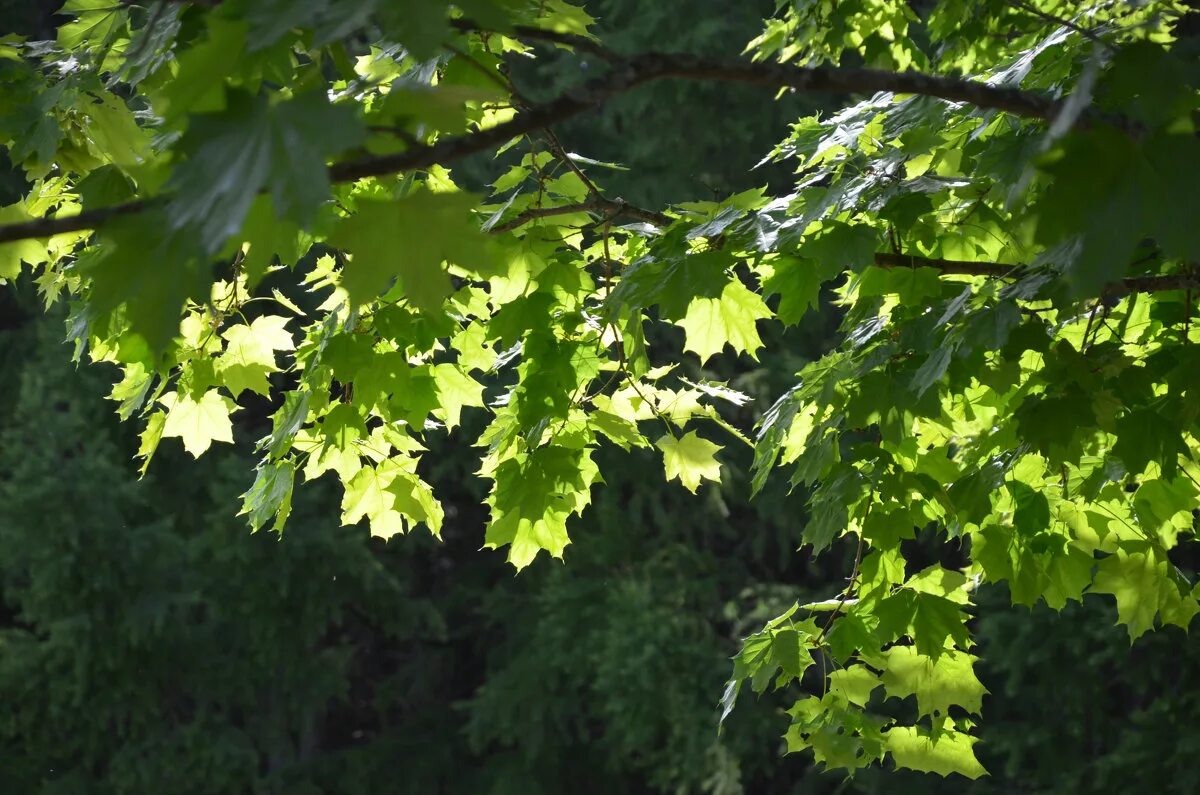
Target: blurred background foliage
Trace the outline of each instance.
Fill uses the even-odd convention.
[[[359,527],[338,527],[335,492],[319,483],[302,489],[285,537],[250,533],[235,513],[250,465],[248,448],[215,450],[198,462],[165,444],[144,480],[136,479],[133,428],[120,425],[105,395],[113,373],[67,362],[60,317],[42,315],[29,284],[0,292],[0,791],[41,795],[465,793],[731,793],[987,795],[1113,793],[1131,788],[1189,795],[1199,791],[1200,648],[1175,629],[1147,635],[1131,648],[1106,601],[1093,600],[1064,610],[1010,608],[1000,588],[982,593],[976,626],[988,690],[979,756],[993,776],[973,783],[885,770],[865,770],[852,780],[818,772],[804,756],[781,757],[788,693],[744,697],[719,737],[715,708],[738,639],[798,598],[825,598],[839,589],[853,552],[837,548],[816,560],[796,550],[804,515],[779,482],[748,504],[744,460],[729,456],[726,481],[695,496],[664,482],[654,455],[606,450],[608,480],[573,533],[565,564],[543,558],[518,577],[495,552],[482,551],[481,485],[470,476],[463,446],[480,428],[436,441],[432,481],[448,510],[442,543],[421,533],[383,543]],[[813,109],[723,87],[659,83],[621,98],[599,114],[557,131],[569,150],[631,167],[606,175],[605,184],[631,201],[652,204],[721,195],[787,178],[750,169],[797,115]],[[735,52],[772,10],[772,2],[594,0],[587,5],[612,47]],[[762,408],[786,385],[777,380],[819,352],[831,330],[830,312],[770,349],[774,359],[722,363]],[[50,35],[54,2],[0,0],[2,26],[34,37]],[[566,59],[552,57],[516,69],[521,86],[536,95],[552,93],[571,80]],[[271,406],[249,406],[237,415],[241,440],[260,437]],[[0,204],[12,201],[20,180],[6,173]],[[493,166],[474,163],[480,181]]]

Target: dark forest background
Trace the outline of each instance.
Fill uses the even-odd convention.
[[[716,705],[739,638],[798,598],[826,598],[840,587],[853,553],[838,547],[816,560],[798,550],[803,501],[777,484],[749,504],[745,460],[729,447],[726,482],[694,496],[664,481],[654,454],[604,450],[606,485],[599,488],[561,563],[543,557],[518,577],[497,552],[482,551],[484,484],[471,477],[464,446],[478,427],[435,442],[436,464],[428,474],[448,510],[443,542],[421,532],[384,543],[360,527],[339,527],[335,484],[321,481],[303,487],[285,535],[251,534],[235,513],[253,472],[250,442],[262,431],[262,411],[239,411],[241,447],[218,446],[197,463],[167,441],[144,480],[137,479],[135,427],[119,423],[106,395],[114,372],[102,366],[71,365],[60,313],[44,315],[30,283],[0,290],[0,792],[45,795],[495,793],[854,793],[999,795],[1003,793],[1200,793],[1199,646],[1177,629],[1153,633],[1131,647],[1108,602],[1095,598],[1062,612],[1009,608],[1002,588],[983,591],[975,625],[987,688],[979,756],[993,775],[976,783],[874,769],[852,778],[815,771],[805,755],[781,756],[789,693],[744,697],[719,738]],[[597,175],[615,194],[645,204],[712,198],[756,186],[786,184],[788,174],[751,169],[796,116],[815,108],[729,87],[657,83],[623,97],[600,113],[557,131],[569,150],[631,167]],[[591,0],[600,33],[614,48],[737,52],[772,10],[773,2]],[[820,352],[831,324],[819,317],[786,340],[775,340],[760,365],[730,359],[719,366],[763,407],[788,384],[780,378]],[[55,2],[0,0],[0,33],[52,36]],[[561,55],[518,70],[521,87],[537,97],[577,78],[578,61]],[[0,207],[19,196],[20,175],[0,174]],[[456,171],[476,183],[485,181],[495,164],[477,160]]]

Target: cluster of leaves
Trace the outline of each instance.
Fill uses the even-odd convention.
[[[1008,581],[1015,601],[1060,606],[1088,591],[1112,594],[1132,638],[1160,622],[1186,626],[1200,607],[1170,554],[1191,536],[1197,493],[1195,359],[1190,318],[1200,240],[1190,230],[1200,172],[1195,63],[1171,34],[1184,9],[1173,3],[1088,7],[1042,2],[1020,5],[1028,24],[1010,31],[1012,4],[943,0],[922,27],[903,3],[791,4],[752,47],[757,56],[813,65],[851,57],[896,68],[921,67],[941,77],[897,80],[918,94],[877,93],[827,119],[803,118],[770,157],[797,165],[795,190],[779,197],[757,190],[652,212],[604,195],[590,174],[605,165],[566,152],[548,125],[651,77],[747,75],[748,64],[622,59],[588,38],[589,16],[563,1],[382,2],[156,3],[146,9],[73,0],[56,42],[0,41],[0,139],[33,184],[26,199],[0,210],[0,277],[32,267],[46,301],[69,300],[76,351],[123,368],[112,395],[122,416],[141,418],[144,466],[164,438],[178,438],[193,456],[231,438],[236,401],[270,399],[274,411],[242,509],[253,528],[285,527],[296,481],[331,474],[343,484],[342,519],[386,538],[420,524],[439,534],[446,513],[421,473],[430,441],[461,426],[464,408],[486,411],[477,473],[491,483],[485,541],[523,569],[543,550],[560,558],[602,475],[595,458],[600,445],[660,450],[665,476],[691,491],[721,478],[719,438],[754,447],[756,491],[779,466],[809,493],[804,539],[818,552],[847,535],[858,549],[848,587],[832,600],[789,611],[747,640],[726,693],[727,711],[747,678],[756,690],[814,678],[793,709],[788,746],[850,770],[884,758],[913,769],[980,775],[969,732],[983,692],[973,673],[967,608],[980,581]],[[681,375],[680,357],[691,352],[704,367],[730,352],[754,358],[764,346],[760,326],[797,324],[829,288],[843,309],[841,344],[797,374],[800,381],[763,414],[754,440],[721,412],[750,399],[722,382]],[[611,75],[534,106],[510,82],[506,62],[545,38],[613,60]],[[483,199],[460,191],[445,164],[465,154],[529,148]],[[962,565],[915,567],[902,545],[930,526],[960,547]],[[750,73],[805,85],[879,85],[880,72],[776,69]],[[916,714],[881,718],[879,701],[912,696]],[[655,332],[680,328],[683,352]]]
[[[985,588],[975,635],[982,647],[979,676],[991,692],[977,749],[993,776],[971,783],[867,769],[848,782],[812,771],[801,754],[780,762],[772,738],[786,694],[740,701],[720,739],[712,733],[712,694],[727,671],[724,657],[733,637],[778,612],[798,591],[772,581],[804,583],[802,594],[819,594],[841,577],[840,557],[788,555],[789,506],[774,483],[751,506],[734,484],[706,491],[706,500],[652,479],[659,464],[650,450],[623,460],[580,524],[568,566],[538,566],[514,579],[496,554],[478,553],[468,451],[442,446],[435,488],[462,513],[447,521],[443,541],[370,542],[363,527],[338,529],[332,482],[305,488],[283,544],[266,534],[248,535],[226,508],[243,479],[249,450],[224,446],[192,464],[182,450],[168,450],[140,483],[126,461],[137,441],[101,401],[104,370],[72,367],[62,355],[58,317],[50,317],[20,333],[0,332],[0,358],[14,385],[0,400],[0,693],[8,706],[0,730],[6,784],[28,793],[255,792],[367,793],[392,786],[402,768],[406,785],[454,793],[557,792],[571,786],[587,764],[593,791],[855,793],[1096,793],[1139,784],[1182,795],[1196,791],[1193,759],[1200,737],[1191,727],[1200,652],[1175,630],[1143,638],[1132,654],[1100,596],[1062,611],[1005,609],[1007,594]],[[739,479],[744,455],[725,470]],[[4,302],[6,321],[25,315]]]

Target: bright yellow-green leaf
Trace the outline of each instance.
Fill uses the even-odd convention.
[[[187,394],[173,392],[163,396],[160,401],[168,410],[162,433],[163,437],[176,437],[182,439],[185,449],[196,458],[206,451],[214,441],[229,443],[233,442],[230,414],[237,408],[234,402],[214,389],[210,389],[197,401]]]
[[[756,358],[756,353],[763,345],[756,327],[756,321],[771,318],[771,313],[762,298],[748,289],[739,281],[731,281],[717,298],[697,297],[690,302],[685,317],[677,323],[687,332],[685,348],[698,354],[703,363],[729,345],[736,351]]]
[[[511,458],[500,463],[493,474],[495,485],[488,499],[493,516],[486,530],[485,546],[491,548],[509,545],[508,560],[517,570],[528,566],[543,549],[554,557],[561,558],[569,540],[566,523],[570,516],[579,514],[590,503],[590,487],[599,477],[598,469],[590,456],[590,451],[560,447],[540,447],[523,460]]]
[[[864,665],[853,665],[829,673],[829,692],[857,706],[866,706],[870,699],[872,692],[882,684],[880,677]]]
[[[1200,611],[1195,596],[1190,590],[1181,592],[1175,582],[1169,577],[1167,564],[1146,553],[1127,553],[1122,550],[1101,559],[1091,592],[1111,594],[1115,598],[1118,612],[1118,623],[1125,625],[1131,641],[1153,628],[1155,617],[1161,609],[1163,621],[1177,624],[1186,628],[1196,613]]]
[[[465,373],[456,365],[445,363],[433,366],[432,370],[438,397],[442,406],[433,413],[444,421],[450,429],[459,425],[461,410],[464,406],[483,407],[483,385]]]
[[[231,326],[220,334],[227,340],[226,350],[216,361],[218,375],[233,395],[238,396],[245,388],[266,396],[271,389],[266,375],[277,371],[275,352],[291,350],[294,346],[291,335],[285,328],[288,319],[277,316],[260,316],[249,325],[241,324]]]
[[[110,0],[70,0],[62,8],[61,13],[75,15],[75,20],[59,28],[57,37],[59,46],[68,51],[85,45],[94,47],[106,45],[115,37],[126,20],[128,12],[121,3]]]
[[[884,733],[887,749],[891,754],[897,766],[919,771],[936,773],[945,776],[955,773],[970,779],[975,779],[987,773],[976,757],[973,748],[978,739],[961,732],[945,730],[933,737],[926,730],[915,727],[897,726]]]
[[[15,280],[20,273],[22,262],[34,265],[41,264],[47,260],[47,250],[45,242],[33,239],[0,244],[0,280]],[[0,208],[0,224],[19,223],[32,219],[21,203]]]
[[[973,664],[976,658],[964,652],[943,652],[935,661],[908,646],[896,646],[883,653],[885,664],[880,679],[890,697],[904,698],[914,694],[917,699],[918,712],[923,715],[944,716],[953,704],[972,714],[980,714],[982,707],[982,698],[987,692],[974,673]]]
[[[342,504],[342,524],[348,525],[354,524],[365,517],[369,519],[372,535],[387,539],[399,533],[406,533],[413,524],[423,523],[437,536],[441,531],[442,511],[428,487],[413,473],[411,462],[399,457],[391,457],[376,466],[365,466],[346,484]]]
[[[665,435],[656,442],[656,446],[663,452],[667,480],[678,478],[685,488],[695,493],[702,480],[720,482],[720,463],[714,455],[723,448],[698,436],[695,431],[690,431],[680,437]]]
[[[140,476],[144,476],[150,464],[152,458],[163,435],[166,417],[166,413],[160,410],[152,413],[148,419],[146,426],[140,435],[140,443],[137,455],[143,461],[139,471]]]

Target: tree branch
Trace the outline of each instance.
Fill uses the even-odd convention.
[[[1111,53],[1116,50],[1113,46],[1099,37],[1096,33],[1069,20],[1045,12],[1022,0],[1009,0],[1010,4],[1019,9],[1050,23],[1059,25],[1073,31],[1097,44]]]
[[[947,275],[959,275],[982,276],[994,278],[1017,279],[1029,273],[1026,266],[986,262],[974,262],[922,257],[904,254],[876,253],[873,258],[875,266],[889,269],[925,267],[934,268]],[[1100,293],[1103,298],[1119,298],[1136,293],[1149,293],[1175,291],[1200,288],[1200,273],[1187,272],[1167,275],[1150,275],[1127,277],[1106,285]]]
[[[675,219],[669,216],[629,204],[619,199],[607,199],[598,193],[594,193],[581,202],[553,207],[535,207],[527,209],[505,222],[493,227],[488,231],[494,234],[498,234],[514,230],[527,223],[542,218],[582,212],[598,212],[609,220],[625,215],[660,228],[670,225]]]
[[[1102,294],[1104,298],[1119,298],[1132,294],[1187,290],[1194,290],[1200,287],[1200,274],[1192,273],[1179,273],[1168,275],[1155,275],[1128,277],[1105,287]]]
[[[0,225],[0,244],[28,239],[47,238],[60,233],[81,231],[93,229],[114,218],[140,213],[155,204],[161,203],[161,199],[145,199],[132,201],[86,211],[73,215],[37,218],[27,221]]]
[[[472,20],[465,18],[449,19],[450,26],[462,32],[487,34],[491,33],[509,36],[513,38],[545,42],[569,47],[578,51],[587,53],[608,61],[620,60],[621,56],[594,40],[585,36],[548,30],[534,26],[516,25],[506,30],[498,30],[487,28]]]
[[[986,262],[964,261],[925,257],[899,253],[875,253],[874,264],[878,267],[889,269],[927,267],[936,269],[947,275],[958,275],[981,276],[996,278],[1016,278],[1023,274],[1023,266]]]
[[[648,53],[617,63],[606,75],[600,76],[545,103],[531,107],[510,120],[490,128],[463,135],[444,138],[433,144],[416,146],[399,153],[371,156],[335,163],[329,167],[330,181],[337,183],[419,169],[454,161],[498,146],[518,136],[548,127],[602,105],[607,99],[648,82],[670,78],[738,83],[806,92],[838,94],[888,92],[934,97],[1036,119],[1053,119],[1062,104],[1048,95],[968,80],[911,72],[893,72],[864,68],[809,67],[683,55]],[[143,200],[85,212],[65,218],[48,218],[0,226],[0,243],[93,228],[113,217],[138,212],[146,206]],[[1103,114],[1090,110],[1081,114],[1076,124],[1086,126],[1102,121],[1130,131],[1137,127],[1125,117]]]

